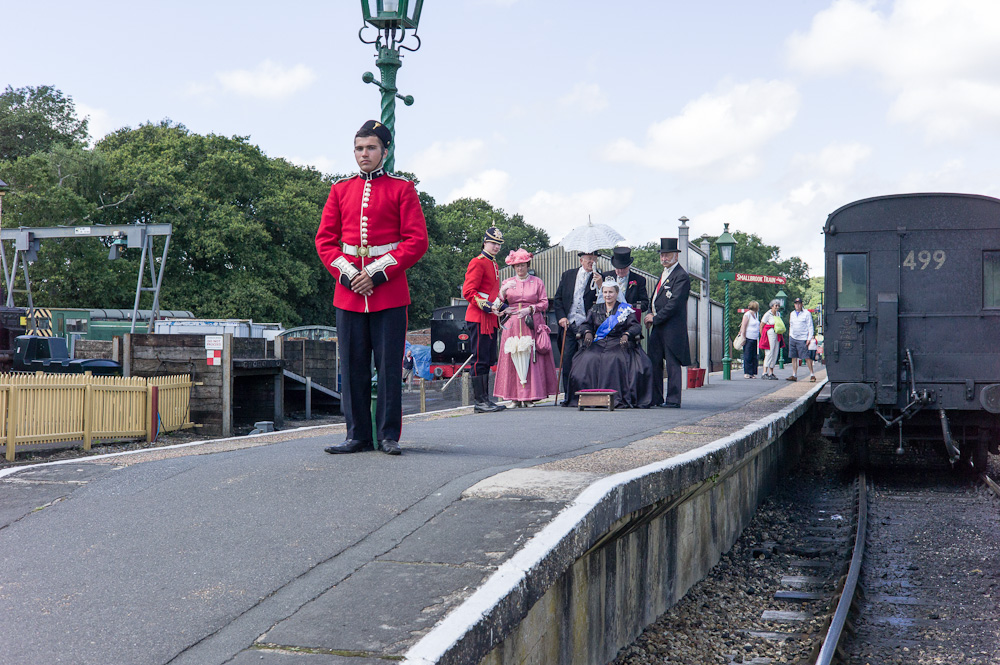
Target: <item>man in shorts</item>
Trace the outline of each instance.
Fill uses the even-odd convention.
[[[811,313],[804,309],[802,298],[795,298],[794,303],[794,310],[790,313],[788,326],[789,344],[789,355],[792,360],[792,374],[786,380],[797,381],[797,369],[803,360],[807,364],[809,370],[811,383],[816,380],[813,368],[813,360],[808,350],[809,342],[814,336],[814,327]]]

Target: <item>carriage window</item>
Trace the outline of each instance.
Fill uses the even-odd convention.
[[[867,254],[837,254],[837,309],[867,309]]]
[[[983,276],[983,280],[984,308],[1000,308],[1000,251],[984,251]]]

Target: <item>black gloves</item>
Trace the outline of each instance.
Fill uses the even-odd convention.
[[[593,333],[588,331],[584,336],[583,340],[583,344],[585,348],[589,348],[593,341],[594,337]]]

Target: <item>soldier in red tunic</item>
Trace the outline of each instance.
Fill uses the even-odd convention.
[[[482,252],[471,260],[467,268],[462,290],[463,296],[469,303],[465,316],[473,355],[471,370],[475,401],[474,411],[478,413],[499,411],[507,408],[489,399],[489,382],[490,368],[498,361],[498,344],[499,314],[506,306],[499,303],[499,270],[495,259],[503,243],[503,233],[498,229],[490,226],[484,235]]]
[[[428,247],[426,224],[413,182],[385,171],[383,165],[392,136],[386,127],[376,121],[367,121],[356,134],[354,150],[360,173],[334,182],[324,208],[316,240],[316,249],[324,265],[337,280],[333,303],[335,307],[340,367],[343,379],[342,406],[348,428],[345,442],[325,448],[328,453],[349,453],[373,448],[371,412],[371,360],[373,353],[378,376],[376,422],[378,445],[385,454],[400,455],[402,362],[410,298],[405,271],[422,258]]]

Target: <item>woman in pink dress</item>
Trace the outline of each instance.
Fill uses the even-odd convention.
[[[515,276],[504,281],[500,287],[500,299],[507,302],[510,315],[505,324],[500,343],[500,358],[498,362],[494,391],[497,397],[513,400],[515,407],[532,406],[532,402],[544,399],[558,393],[558,388],[551,347],[543,351],[536,348],[537,332],[544,323],[548,304],[544,283],[540,278],[527,274],[532,255],[523,248],[519,248],[506,257],[506,264],[514,266]],[[525,371],[519,373],[517,363]]]

